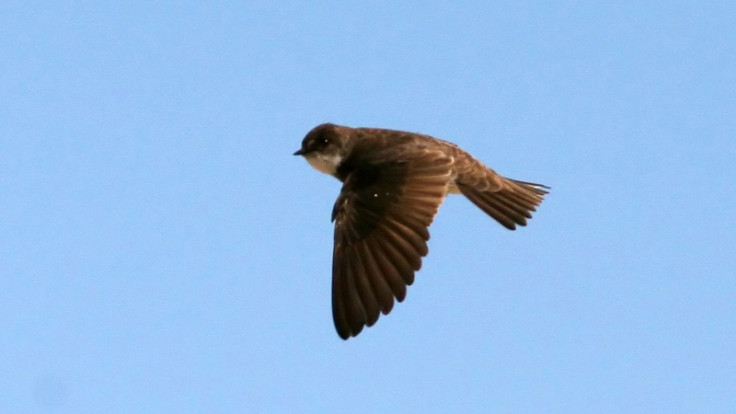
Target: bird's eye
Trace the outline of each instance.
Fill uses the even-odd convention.
[[[315,143],[315,148],[319,150],[324,148],[328,146],[329,142],[330,141],[326,138],[324,138],[317,140]]]

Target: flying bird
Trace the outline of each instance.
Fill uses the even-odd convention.
[[[503,177],[452,143],[426,135],[395,130],[372,128],[354,128],[327,123],[314,128],[304,137],[300,149],[293,154],[304,157],[314,169],[335,177],[344,184],[334,205],[331,218],[335,222],[332,273],[332,306],[334,325],[342,340],[358,335],[364,327],[374,325],[381,314],[388,314],[394,306],[394,300],[403,301],[424,256],[428,254],[429,227],[447,193],[461,194],[510,231],[524,225],[548,192],[546,186]]]

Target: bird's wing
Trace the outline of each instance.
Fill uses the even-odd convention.
[[[428,228],[445,196],[450,178],[452,158],[440,151],[426,150],[391,157],[384,155],[380,163],[367,160],[357,164],[345,178],[343,187],[334,207],[332,217],[335,223],[333,262],[332,297],[333,318],[337,332],[344,339],[357,335],[364,327],[374,325],[380,313],[389,314],[396,298],[399,302],[405,298],[407,285],[412,285],[415,271],[419,270],[422,257],[427,254]]]

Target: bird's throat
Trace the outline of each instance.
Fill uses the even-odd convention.
[[[305,157],[311,166],[317,170],[323,173],[334,176],[336,175],[337,168],[342,160],[342,156],[337,154],[333,155],[317,154],[311,154]]]

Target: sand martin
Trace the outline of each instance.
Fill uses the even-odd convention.
[[[388,315],[394,304],[394,298],[400,302],[405,298],[407,286],[414,282],[414,273],[420,269],[422,257],[427,255],[428,228],[448,192],[462,194],[488,215],[510,230],[526,225],[526,221],[548,192],[546,186],[503,177],[452,143],[426,135],[378,128],[354,128],[326,123],[313,128],[303,139],[301,147],[294,155],[301,155],[316,169],[337,178],[344,184],[332,210],[332,219],[335,223],[332,274],[332,308],[335,327],[339,336],[344,339],[358,335],[365,326],[372,326],[382,313]]]

